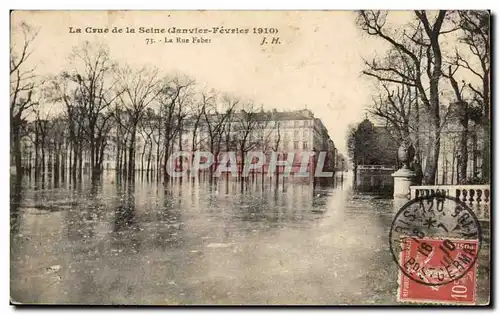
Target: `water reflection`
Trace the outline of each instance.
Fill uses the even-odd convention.
[[[121,186],[117,187],[117,193],[120,199],[115,211],[114,232],[119,232],[129,228],[133,228],[135,220],[135,182],[126,182],[125,187]]]
[[[354,195],[347,182],[332,188],[287,182],[285,189],[263,185],[257,181],[246,187],[244,194],[240,193],[240,183],[221,180],[215,185],[197,181],[170,182],[164,185],[151,181],[132,182],[109,176],[97,181],[83,180],[46,184],[43,190],[41,183],[27,179],[17,189],[13,186],[11,200],[12,229],[11,256],[11,297],[21,302],[133,304],[274,303],[354,303],[395,303],[396,269],[389,252],[387,236],[393,212],[392,201]]]

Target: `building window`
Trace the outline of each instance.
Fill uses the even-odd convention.
[[[295,128],[299,127],[299,125],[300,121],[296,120],[294,122],[294,126]]]
[[[294,130],[294,137],[296,140],[299,136],[299,130]]]
[[[294,150],[300,149],[299,148],[299,142],[298,141],[294,141]]]
[[[305,141],[303,143],[303,149],[306,150],[308,149],[308,143],[309,142]]]
[[[308,130],[306,129],[304,130],[303,131],[303,137],[307,139],[307,138],[309,134],[308,135]]]

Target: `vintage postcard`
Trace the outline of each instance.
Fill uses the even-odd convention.
[[[13,305],[364,305],[490,305],[491,296],[491,81],[490,11],[424,11],[17,11],[10,12],[10,300]]]

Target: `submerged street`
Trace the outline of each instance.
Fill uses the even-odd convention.
[[[160,183],[136,180],[135,184],[115,182],[105,177],[101,183],[93,184],[87,179],[78,184],[60,183],[56,189],[53,184],[34,183],[26,179],[21,188],[11,187],[11,298],[13,302],[28,303],[97,304],[396,304],[397,278],[398,268],[389,251],[388,232],[396,210],[392,200],[357,194],[352,190],[352,179],[346,174],[344,181],[333,186],[313,189],[312,185],[287,183],[285,191],[275,191],[256,182],[243,193],[239,192],[239,183],[221,183],[214,189],[206,183],[175,183],[165,186]],[[479,261],[477,290],[479,303],[487,302],[489,282],[488,255],[489,239],[483,246]]]

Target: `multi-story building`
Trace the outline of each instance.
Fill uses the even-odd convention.
[[[241,155],[242,145],[244,151],[260,151],[266,153],[266,162],[261,170],[255,170],[258,172],[262,171],[267,173],[272,150],[279,153],[278,160],[287,160],[290,154],[294,154],[293,164],[291,174],[299,172],[304,153],[309,153],[309,164],[306,170],[312,176],[319,152],[325,151],[326,155],[324,166],[324,171],[331,171],[335,169],[336,153],[335,145],[329,136],[326,128],[320,119],[315,117],[310,110],[285,111],[281,112],[273,110],[268,112],[261,111],[251,118],[245,117],[245,113],[239,112],[234,113],[228,121],[225,127],[228,131],[228,136],[223,134],[220,145],[216,150],[223,154],[228,151],[237,151],[237,165],[241,166]],[[187,124],[187,128],[183,129],[181,142],[182,146],[176,145],[175,149],[189,150],[193,148],[203,151],[210,151],[210,136],[207,125],[201,124],[195,138],[195,142],[193,146],[193,124]],[[247,119],[254,119],[253,130],[249,131],[247,127],[252,124]],[[285,167],[279,167],[277,172],[282,172]]]
[[[232,114],[224,124],[224,131],[214,135],[213,129],[220,117],[214,116],[210,126],[203,118],[197,122],[193,119],[185,119],[182,124],[182,128],[170,140],[169,148],[165,151],[165,126],[161,127],[156,130],[150,129],[138,128],[135,141],[135,169],[156,171],[163,168],[165,161],[165,155],[177,151],[206,151],[214,153],[221,153],[215,159],[216,164],[225,152],[232,151],[237,152],[237,161],[241,166],[241,152],[259,151],[266,153],[266,162],[261,171],[267,172],[272,151],[278,152],[279,161],[287,160],[290,154],[294,154],[293,165],[291,173],[297,173],[300,168],[304,152],[309,153],[309,163],[306,171],[313,174],[319,152],[326,151],[323,171],[333,171],[336,167],[337,151],[333,142],[329,136],[326,128],[320,119],[314,116],[310,109],[291,111],[263,111],[252,114],[250,118],[240,111]],[[119,168],[119,162],[124,167],[127,163],[129,152],[126,147],[131,139],[125,141],[117,128],[112,128],[109,137],[103,156],[102,170],[114,170]],[[28,166],[33,159],[33,152],[22,152],[26,159],[24,165]],[[83,169],[90,167],[89,155],[84,153]],[[278,166],[278,172],[282,172],[284,168]],[[154,120],[154,115],[146,115]],[[24,150],[28,150],[28,140]],[[65,154],[68,159],[72,154]],[[62,165],[70,165],[69,161]]]

